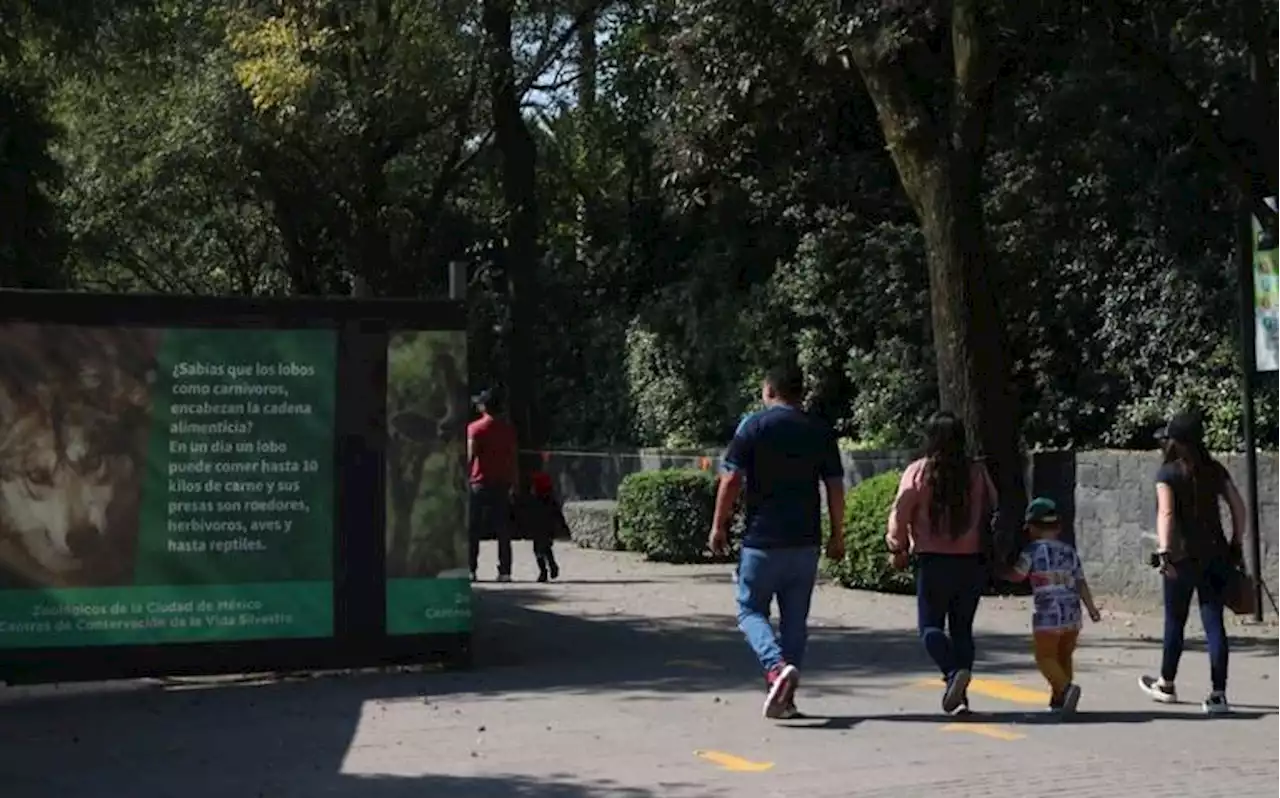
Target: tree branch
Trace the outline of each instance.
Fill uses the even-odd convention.
[[[905,191],[918,215],[922,209],[924,182],[928,178],[926,164],[936,164],[949,147],[944,136],[925,100],[914,91],[907,66],[900,50],[887,48],[879,35],[855,41],[850,49],[853,60],[875,106],[888,149],[896,165]]]
[[[517,95],[523,97],[534,85],[554,60],[559,57],[565,47],[583,25],[595,18],[597,14],[603,11],[613,0],[588,0],[574,16],[569,24],[556,38],[550,47],[540,48],[538,54],[528,75],[517,87]]]
[[[993,39],[989,34],[989,23],[981,18],[983,3],[978,0],[954,0],[951,21],[951,40],[954,68],[950,120],[951,149],[958,159],[979,163],[985,150],[987,124],[989,120],[994,92],[1001,65]]]
[[[1200,97],[1181,78],[1168,60],[1159,53],[1141,36],[1134,33],[1109,0],[1101,0],[1110,25],[1110,35],[1115,44],[1118,57],[1129,62],[1157,79],[1157,85],[1162,88],[1189,119],[1202,143],[1219,162],[1226,172],[1228,178],[1248,200],[1252,211],[1259,220],[1275,224],[1277,213],[1265,203],[1266,193],[1257,189],[1269,182],[1265,177],[1257,181],[1247,165],[1238,158],[1224,136],[1218,122],[1206,107],[1202,105]]]

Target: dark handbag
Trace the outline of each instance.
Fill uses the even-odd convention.
[[[1252,615],[1257,608],[1255,584],[1253,578],[1240,567],[1232,567],[1224,593],[1224,605],[1237,615]]]

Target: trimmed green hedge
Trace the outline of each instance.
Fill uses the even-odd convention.
[[[617,502],[608,500],[568,502],[563,505],[563,513],[570,532],[570,539],[580,547],[585,548],[616,551],[620,549],[616,528]]]
[[[888,517],[896,494],[901,472],[889,471],[863,481],[847,493],[845,518],[846,556],[843,561],[823,560],[824,574],[844,587],[891,593],[914,593],[914,582],[910,571],[895,571],[889,564],[887,550],[884,540]]]
[[[665,469],[631,474],[624,479],[619,487],[617,513],[619,542],[625,550],[643,554],[648,560],[678,563],[706,562],[710,557],[705,545],[713,518],[717,479],[711,472],[691,469]],[[736,533],[730,539],[736,541]]]

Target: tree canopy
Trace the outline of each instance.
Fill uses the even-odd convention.
[[[1188,403],[1205,409],[1212,445],[1230,450],[1241,444],[1235,234],[1241,202],[1274,227],[1265,198],[1277,194],[1277,6],[1256,0],[1084,0],[1072,3],[954,0],[482,0],[104,0],[95,3],[22,0],[0,11],[0,284],[120,292],[422,296],[444,294],[449,261],[465,260],[472,275],[471,381],[506,383],[525,438],[548,446],[720,444],[754,401],[761,370],[782,358],[797,358],[808,377],[810,404],[860,446],[913,446],[921,419],[941,405],[960,411],[981,447],[1002,462],[1030,447],[1146,447],[1161,416]],[[1276,445],[1276,376],[1267,373],[1257,389],[1263,443]]]

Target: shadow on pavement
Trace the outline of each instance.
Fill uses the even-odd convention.
[[[848,730],[866,722],[879,722],[953,724],[960,723],[1021,725],[1026,726],[1061,726],[1107,724],[1139,724],[1168,720],[1215,723],[1258,719],[1277,714],[1273,711],[1246,711],[1234,710],[1230,715],[1211,717],[1202,712],[1145,710],[1131,711],[1091,711],[1083,709],[1068,718],[1060,718],[1043,711],[976,711],[964,716],[949,716],[938,713],[900,713],[856,716],[831,716],[807,715],[804,719],[779,725],[784,728],[803,730]]]
[[[659,798],[659,793],[614,782],[580,780],[568,775],[540,778],[514,774],[444,775],[429,771],[457,771],[460,763],[435,750],[442,742],[425,732],[376,743],[390,748],[397,769],[425,770],[425,775],[402,776],[343,773],[343,766],[355,744],[357,727],[371,700],[417,695],[423,685],[423,676],[358,674],[345,678],[319,678],[259,684],[225,682],[205,689],[191,684],[175,690],[153,686],[107,692],[15,699],[0,692],[0,770],[5,798],[95,798],[117,795],[133,798],[419,798],[432,795],[457,798]],[[705,787],[669,783],[660,794],[677,798],[707,794]],[[422,750],[403,749],[417,744]]]
[[[1228,629],[1230,651],[1234,652],[1245,652],[1265,657],[1275,657],[1280,655],[1280,640],[1275,637],[1248,637],[1232,635]],[[1162,638],[1146,635],[1119,640],[1113,644],[1131,647],[1144,646],[1159,648],[1163,645]],[[1201,637],[1186,639],[1184,652],[1203,652],[1207,651],[1205,642]]]
[[[509,586],[503,589],[476,591],[476,672],[443,675],[434,689],[484,693],[531,690],[582,692],[628,690],[681,693],[723,689],[758,683],[762,677],[733,617],[726,615],[651,618],[642,607],[613,606],[585,617],[556,612],[553,597],[534,589]],[[820,676],[891,676],[927,672],[931,667],[913,629],[878,629],[850,626],[811,626],[806,659],[807,669]],[[993,675],[1027,669],[1028,636],[985,633],[977,640],[982,671]]]
[[[554,593],[512,584],[476,592],[476,669],[468,672],[385,672],[182,683],[174,685],[139,684],[90,689],[0,689],[0,764],[5,798],[98,798],[109,794],[140,798],[315,798],[408,798],[435,794],[452,798],[690,798],[710,795],[705,785],[665,784],[659,792],[565,776],[540,778],[514,774],[442,775],[468,769],[455,760],[459,746],[446,746],[426,728],[402,730],[402,739],[359,740],[361,719],[390,701],[422,702],[427,695],[469,694],[518,700],[518,693],[607,694],[615,701],[660,698],[760,684],[756,666],[730,615],[678,615],[679,603],[666,602],[672,613],[660,618],[654,607],[610,605],[619,598],[577,599],[575,608],[556,610]],[[813,628],[807,662],[815,676],[848,676],[902,680],[930,669],[912,628],[826,627]],[[1029,665],[1027,634],[982,634],[978,638],[982,673],[1025,672]],[[1142,723],[1166,719],[1204,719],[1200,714],[1154,709],[1148,712],[1082,712],[1068,723]],[[859,717],[810,719],[798,728],[848,728],[868,720],[896,722],[955,722],[931,714],[889,714]],[[342,772],[353,751],[373,745],[357,758],[390,772],[408,767],[423,775],[365,775]],[[1044,722],[1023,711],[973,715],[976,722]],[[1261,717],[1261,713],[1237,712],[1232,719]],[[821,678],[805,689],[822,693]]]

